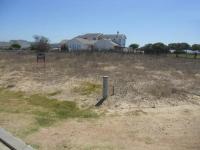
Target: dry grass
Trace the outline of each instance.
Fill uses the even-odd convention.
[[[152,101],[156,98],[162,99],[163,98],[174,97],[173,101],[177,101],[176,97],[183,97],[182,101],[186,101],[188,95],[183,92],[184,91],[190,92],[198,94],[200,82],[199,78],[200,70],[200,60],[170,57],[164,56],[132,55],[113,53],[77,53],[73,54],[63,53],[51,53],[47,54],[47,62],[45,66],[42,64],[36,64],[35,55],[30,54],[0,53],[0,71],[2,72],[0,85],[4,87],[8,87],[14,90],[19,90],[33,93],[31,94],[45,93],[50,96],[64,100],[69,99],[73,101],[78,101],[79,104],[85,106],[89,106],[95,103],[95,100],[101,96],[100,90],[101,78],[104,74],[110,76],[110,86],[114,85],[115,89],[115,94],[114,99],[121,99],[134,102],[132,103],[142,103],[144,98]],[[91,85],[82,85],[85,83],[89,83]],[[165,100],[166,104],[171,104],[171,103]],[[137,99],[138,95],[140,98],[140,102]],[[73,92],[77,90],[77,94]]]
[[[36,56],[33,54],[0,53],[0,87],[2,87],[0,94],[0,125],[39,149],[45,150],[64,149],[130,149],[136,145],[137,149],[155,149],[159,146],[158,142],[166,143],[164,149],[169,149],[176,145],[182,150],[199,148],[199,136],[194,133],[199,133],[198,123],[199,125],[200,85],[200,60],[162,56],[130,55],[114,53],[81,53],[77,54],[61,53],[48,53],[46,65],[36,63]],[[95,121],[75,118],[96,118],[96,113],[87,109],[95,105],[97,99],[101,97],[101,90],[102,76],[108,75],[109,77],[111,95],[113,85],[115,94],[108,99],[101,108],[95,110],[106,113],[104,118],[95,119]],[[182,129],[185,133],[181,134],[186,140],[178,136],[179,131],[176,129]],[[194,141],[188,140],[190,137],[194,137]],[[187,111],[182,105],[188,106]],[[171,106],[178,106],[178,110]],[[121,139],[126,139],[124,144]],[[193,123],[188,125],[187,121]],[[179,144],[173,143],[174,140]],[[192,131],[195,128],[197,132]],[[187,146],[183,144],[188,142]]]

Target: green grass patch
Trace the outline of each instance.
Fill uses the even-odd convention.
[[[43,109],[43,111],[38,111],[34,113],[37,115],[36,119],[39,125],[42,126],[48,126],[54,122],[61,119],[74,118],[94,118],[98,116],[98,115],[89,109],[81,109],[77,106],[75,102],[65,101],[59,101],[56,99],[50,99],[44,96],[38,95],[32,95],[29,100],[29,103],[34,106],[42,107]]]
[[[101,85],[99,84],[97,84],[89,82],[84,82],[82,83],[78,86],[73,89],[73,92],[80,93],[82,95],[86,95],[86,96],[90,95],[94,93],[97,93],[101,91]]]
[[[77,106],[75,102],[67,101],[60,101],[56,99],[51,99],[41,95],[34,95],[28,96],[24,94],[26,93],[20,92],[16,92],[10,91],[6,89],[0,88],[0,113],[7,113],[9,116],[9,113],[13,113],[17,114],[18,113],[23,114],[30,115],[35,123],[22,131],[21,130],[21,135],[25,136],[32,133],[33,132],[37,131],[40,127],[45,127],[50,126],[56,122],[59,121],[70,118],[97,118],[98,116],[99,115],[90,109],[82,109]]]

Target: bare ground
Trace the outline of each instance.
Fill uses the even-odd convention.
[[[91,54],[48,54],[46,65],[35,63],[35,55],[30,54],[0,53],[0,86],[13,91],[23,91],[29,94],[39,93],[62,100],[75,101],[82,107],[91,107],[97,102],[97,98],[101,98],[101,90],[82,87],[88,83],[94,85],[100,85],[102,76],[107,74],[110,78],[110,94],[114,85],[115,94],[106,101],[103,106],[94,110],[98,112],[102,112],[105,114],[101,118],[92,120],[78,119],[74,119],[58,122],[57,124],[47,128],[43,128],[26,136],[19,135],[27,142],[42,150],[69,149],[135,149],[139,150],[154,149],[161,149],[166,150],[170,149],[181,150],[196,150],[200,149],[200,75],[200,60],[159,56],[127,55],[110,53],[106,54],[95,53]],[[17,114],[6,114],[0,113],[0,125],[14,133],[18,133],[18,130],[22,131],[31,126],[34,122],[28,117]]]
[[[113,149],[125,149],[142,150],[146,149],[151,150],[157,149],[162,150],[186,150],[190,149],[196,150],[200,149],[200,129],[199,125],[200,121],[200,111],[199,107],[191,106],[184,106],[180,107],[159,109],[151,109],[133,110],[125,115],[115,116],[108,116],[98,120],[99,121],[71,120],[59,124],[55,127],[51,127],[46,129],[41,129],[39,132],[27,137],[27,142],[34,143],[41,146],[40,148],[45,150],[58,149],[62,150],[67,149],[84,149],[102,149],[108,150]]]

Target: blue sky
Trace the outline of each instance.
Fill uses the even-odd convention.
[[[200,0],[0,0],[0,41],[8,41],[12,39],[18,39],[33,40],[33,35],[37,34],[46,36],[53,42],[59,42],[64,39],[69,39],[77,35],[92,32],[111,33],[115,33],[118,31],[127,35],[127,46],[131,43],[138,43],[142,45],[146,43],[159,42],[169,43],[172,42],[187,42],[191,44],[196,43],[200,43]]]

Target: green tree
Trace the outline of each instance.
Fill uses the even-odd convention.
[[[167,48],[172,49],[176,51],[174,52],[176,55],[177,58],[179,54],[184,54],[185,53],[184,49],[185,50],[191,49],[191,46],[187,43],[172,43],[167,46],[169,47]]]
[[[140,48],[141,50],[145,52],[145,54],[153,54],[153,52],[152,45],[154,45],[150,43],[148,44],[147,44]]]
[[[21,45],[16,43],[15,43],[11,45],[11,49],[17,49],[17,50],[21,48]]]
[[[190,44],[186,43],[180,43],[180,46],[181,50],[187,50],[191,49],[191,48]]]
[[[168,48],[171,49],[175,50],[180,51],[191,49],[191,46],[187,43],[172,43],[168,45]]]
[[[133,43],[135,44],[130,44],[132,45],[128,46],[134,50],[140,47],[138,46],[140,45]]]
[[[168,43],[168,48],[171,50],[178,50],[179,48],[178,43],[170,43],[169,45]]]
[[[195,50],[193,51],[198,50],[200,51],[200,44],[193,44],[192,46],[192,50]]]
[[[163,54],[168,53],[168,47],[164,44],[160,42],[158,43],[154,43],[152,46],[152,48],[155,54]]]

